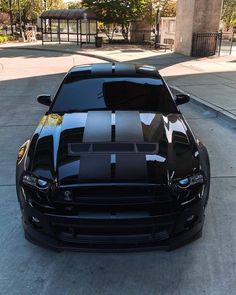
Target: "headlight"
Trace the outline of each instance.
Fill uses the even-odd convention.
[[[27,151],[30,141],[31,140],[29,140],[25,142],[20,148],[18,152],[17,160],[17,164],[21,164],[20,163],[24,157]]]
[[[204,178],[203,174],[199,173],[196,174],[187,178],[182,179],[178,181],[178,187],[183,188],[187,188],[191,186],[193,186],[199,184],[203,184],[204,182]]]
[[[22,182],[27,185],[34,187],[41,190],[45,190],[48,189],[49,183],[48,181],[41,179],[35,177],[30,175],[24,175],[22,179]]]
[[[182,204],[187,204],[185,203],[190,202],[193,200],[198,196],[199,196],[200,190],[199,192],[200,185],[205,183],[205,179],[203,174],[201,173],[197,173],[193,175],[182,179],[180,179],[175,181],[171,184],[172,192],[181,203]]]

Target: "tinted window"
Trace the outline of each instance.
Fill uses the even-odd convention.
[[[103,78],[88,78],[84,79],[72,78],[65,80],[61,88],[54,101],[52,112],[59,112],[82,111],[103,109],[110,110],[128,110],[153,111],[167,113],[173,113],[177,112],[175,105],[169,92],[161,79],[137,77],[119,77]]]

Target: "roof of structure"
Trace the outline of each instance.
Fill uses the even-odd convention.
[[[81,9],[70,9],[52,10],[48,10],[43,12],[40,17],[43,19],[67,19],[65,20],[81,19],[95,20],[96,18],[96,16],[94,12],[87,8],[83,8]]]

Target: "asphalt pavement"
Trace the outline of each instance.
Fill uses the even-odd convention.
[[[181,107],[184,114],[195,133],[206,145],[210,154],[211,166],[211,189],[210,198],[207,210],[203,237],[191,244],[171,252],[155,251],[120,254],[82,253],[63,252],[58,254],[38,247],[31,244],[24,239],[20,218],[20,210],[16,199],[15,186],[15,161],[18,148],[32,133],[47,108],[36,103],[36,96],[40,93],[54,93],[64,74],[73,64],[99,62],[99,59],[62,53],[48,52],[0,50],[0,188],[0,295],[20,295],[47,295],[51,294],[64,295],[93,294],[146,295],[199,295],[203,294],[212,295],[235,295],[236,283],[236,135],[235,126],[217,117],[215,113],[203,107],[190,103]]]

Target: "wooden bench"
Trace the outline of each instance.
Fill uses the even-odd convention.
[[[158,49],[159,48],[160,49],[164,49],[166,53],[167,48],[168,50],[169,48],[172,52],[173,48],[173,44],[159,43],[155,43],[155,48]]]
[[[164,43],[155,42],[155,40],[154,39],[148,40],[143,40],[142,44],[145,46],[149,46],[150,48],[153,47],[156,49],[164,49],[166,53],[167,48],[168,49],[172,51],[173,50],[174,40],[172,39],[164,39]]]

